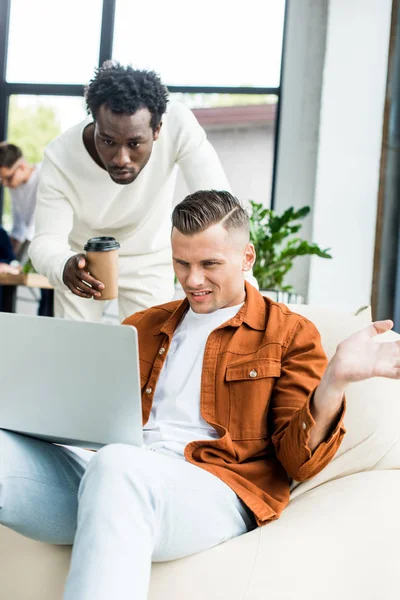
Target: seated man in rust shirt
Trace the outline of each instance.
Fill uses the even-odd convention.
[[[147,599],[151,561],[170,560],[201,551],[277,519],[289,501],[290,478],[300,481],[313,477],[331,461],[343,438],[344,390],[348,383],[376,376],[400,377],[399,343],[374,344],[373,337],[393,327],[392,321],[377,322],[342,342],[328,365],[314,324],[265,297],[244,280],[244,273],[252,268],[255,260],[254,246],[249,242],[249,219],[239,202],[227,192],[202,191],[194,193],[174,208],[172,219],[172,247],[175,272],[187,298],[138,312],[124,322],[137,328],[139,340],[144,432],[143,448],[119,444],[106,445],[89,462],[79,461],[66,448],[27,438],[21,443],[15,434],[3,432],[0,438],[4,454],[9,457],[18,444],[18,457],[29,456],[29,470],[39,455],[46,469],[42,484],[36,474],[34,500],[24,467],[22,475],[6,479],[1,472],[6,500],[0,511],[1,522],[27,535],[55,543],[75,543],[64,599],[71,600]],[[35,518],[32,504],[42,500],[40,518]],[[58,469],[58,480],[48,485],[55,463]],[[16,497],[15,506],[7,497]]]

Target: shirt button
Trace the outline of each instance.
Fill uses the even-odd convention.
[[[307,426],[305,422],[303,421],[301,425],[302,425],[303,430],[306,430]]]
[[[153,391],[151,387],[147,387],[149,388],[146,388],[145,393],[148,395],[150,395],[152,392]]]
[[[159,354],[162,355],[165,353],[165,348],[163,347],[159,349]]]
[[[250,377],[254,378],[257,377],[258,374],[256,370],[254,369],[252,370],[251,370],[249,374],[250,376]]]

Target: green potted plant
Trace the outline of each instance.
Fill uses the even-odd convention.
[[[261,291],[273,291],[277,300],[291,302],[292,286],[285,284],[285,277],[292,267],[296,257],[307,255],[316,255],[322,258],[333,258],[329,253],[330,248],[322,249],[316,244],[308,242],[295,235],[301,229],[302,225],[299,220],[303,219],[310,213],[310,209],[307,205],[297,210],[291,206],[280,215],[273,210],[266,208],[261,204],[250,201],[251,206],[250,223],[250,238],[255,247],[257,258],[253,269],[253,273],[258,282]]]

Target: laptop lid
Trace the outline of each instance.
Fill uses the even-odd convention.
[[[0,313],[0,428],[6,429],[54,442],[96,449],[106,444],[115,443],[142,445],[142,415],[137,333],[135,327],[83,322],[68,321],[62,319]]]

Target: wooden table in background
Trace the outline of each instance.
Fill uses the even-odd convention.
[[[53,290],[53,288],[49,283],[45,276],[35,273],[27,273],[29,274],[22,273],[15,275],[3,273],[0,273],[0,285],[3,286],[3,291],[2,312],[15,312],[16,308],[16,296],[17,286],[24,286],[29,288],[33,288]],[[51,310],[51,314],[47,314],[46,316],[53,316],[53,311]]]

